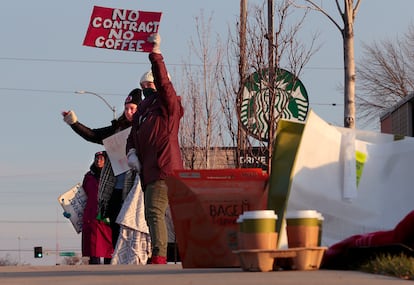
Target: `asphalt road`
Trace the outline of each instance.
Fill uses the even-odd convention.
[[[308,271],[292,271],[252,272],[245,272],[238,268],[205,268],[183,269],[180,264],[168,264],[166,265],[147,265],[143,266],[129,265],[87,265],[71,266],[67,265],[55,266],[14,266],[0,267],[0,284],[5,285],[25,284],[36,285],[94,285],[119,284],[126,285],[130,284],[153,285],[167,284],[172,285],[198,285],[211,284],[242,285],[246,284],[259,285],[263,284],[310,285],[348,285],[352,284],[363,285],[373,284],[377,285],[386,284],[410,284],[406,281],[393,277],[350,271],[316,270]]]

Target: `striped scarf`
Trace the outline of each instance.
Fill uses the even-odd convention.
[[[105,220],[108,216],[108,209],[109,201],[111,197],[115,187],[116,180],[109,158],[105,163],[105,164],[101,172],[100,181],[98,189],[98,220]],[[122,199],[124,200],[127,195],[131,189],[133,185],[136,173],[137,172],[129,170],[126,174],[122,192]]]

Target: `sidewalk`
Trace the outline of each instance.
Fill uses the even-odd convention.
[[[7,285],[23,284],[38,285],[111,285],[121,284],[126,285],[132,284],[151,285],[203,285],[207,284],[222,285],[268,285],[272,284],[295,285],[343,285],[356,284],[360,285],[403,284],[409,284],[405,281],[397,278],[351,271],[341,271],[319,270],[312,271],[244,272],[239,268],[215,268],[183,269],[180,264],[168,264],[166,265],[148,265],[144,266],[126,265],[99,265],[65,266],[16,266],[0,267],[0,284]]]

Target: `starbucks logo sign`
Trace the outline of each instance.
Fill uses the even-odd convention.
[[[240,120],[242,125],[247,132],[258,140],[267,140],[269,131],[270,99],[268,73],[268,69],[264,69],[259,72],[255,72],[249,76],[243,89],[242,100],[240,114]],[[280,119],[296,119],[300,121],[305,121],[309,109],[308,96],[304,86],[300,80],[291,73],[283,69],[276,69],[275,76],[275,90],[274,111],[274,118],[276,123]]]

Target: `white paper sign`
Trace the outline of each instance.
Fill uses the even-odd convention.
[[[130,132],[131,127],[128,128],[113,135],[103,140],[104,146],[109,158],[115,175],[118,175],[125,172],[130,169],[127,162],[127,158],[125,153],[126,147],[126,142]]]
[[[79,233],[82,231],[83,219],[83,214],[84,210],[87,200],[87,196],[85,192],[80,183],[78,183],[66,192],[59,196],[58,199],[59,204],[61,205],[65,212],[69,214],[69,218],[76,232]]]

